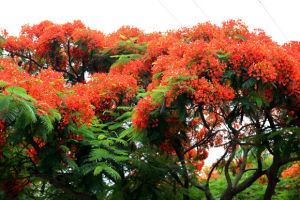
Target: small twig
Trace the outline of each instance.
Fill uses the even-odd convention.
[[[232,181],[230,177],[229,170],[229,166],[233,159],[235,155],[236,145],[237,144],[233,143],[231,156],[230,157],[226,163],[225,166],[225,177],[228,184],[228,187],[231,188],[232,188]]]

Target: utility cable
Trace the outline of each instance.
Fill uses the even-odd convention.
[[[269,11],[268,11],[266,7],[261,1],[262,0],[257,0],[258,2],[262,7],[268,16],[269,16],[273,23],[280,32],[285,39],[288,40],[287,37],[284,32],[276,21],[272,16]]]
[[[163,7],[166,12],[167,12],[170,17],[171,15],[171,17],[177,24],[182,25],[181,23],[175,15],[168,9],[166,5],[163,4],[161,0],[157,0],[161,7]]]
[[[208,21],[210,18],[206,13],[195,0],[192,0],[193,3],[198,9],[206,18]]]

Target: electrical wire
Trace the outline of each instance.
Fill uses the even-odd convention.
[[[206,13],[195,0],[192,0],[193,3],[198,9],[206,18],[208,21],[210,18]]]
[[[287,37],[284,32],[276,21],[270,13],[266,7],[261,1],[262,0],[257,0],[258,2],[264,10],[268,16],[269,16],[273,23],[285,39],[288,40]]]
[[[166,5],[163,4],[161,0],[157,0],[161,7],[163,7],[166,12],[167,12],[170,17],[171,15],[171,17],[177,24],[181,26],[182,24],[174,14],[168,9]]]

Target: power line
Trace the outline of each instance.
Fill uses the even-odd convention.
[[[272,16],[269,11],[268,11],[266,7],[261,1],[262,0],[257,0],[258,2],[262,7],[268,16],[269,16],[273,23],[277,28],[286,40],[288,40],[287,37],[284,32],[276,21]]]
[[[208,21],[210,17],[206,14],[206,13],[195,0],[192,0],[193,4],[198,8],[198,11],[199,9],[201,13],[205,16]]]
[[[163,7],[166,12],[167,10],[168,15],[172,17],[171,18],[178,24],[181,25],[181,23],[175,15],[168,9],[166,5],[165,5],[159,0],[157,0],[158,2],[161,6],[162,7]]]

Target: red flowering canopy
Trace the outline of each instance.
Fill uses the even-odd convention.
[[[178,199],[190,199],[192,190],[208,199],[215,199],[209,185],[211,177],[217,173],[214,169],[223,169],[226,182],[223,193],[217,195],[221,199],[230,199],[250,186],[255,181],[267,176],[268,182],[264,199],[270,199],[278,182],[280,168],[290,162],[300,160],[299,136],[300,86],[300,42],[279,45],[260,30],[251,31],[240,21],[231,20],[218,26],[207,23],[164,33],[154,33],[146,34],[136,28],[125,26],[113,33],[107,35],[87,27],[80,21],[62,24],[45,21],[35,25],[24,25],[18,37],[4,34],[0,42],[1,51],[0,68],[0,163],[8,163],[0,180],[0,187],[13,198],[26,188],[37,189],[42,179],[46,185],[42,186],[59,194],[65,194],[66,198],[89,199],[103,198],[114,199],[155,199],[159,196]],[[223,147],[224,153],[209,170],[203,168],[210,148]],[[15,185],[10,191],[5,185]],[[282,176],[288,176],[288,171],[284,171]],[[256,163],[249,163],[250,157]],[[265,163],[266,157],[272,160]],[[30,183],[39,183],[33,187]]]

